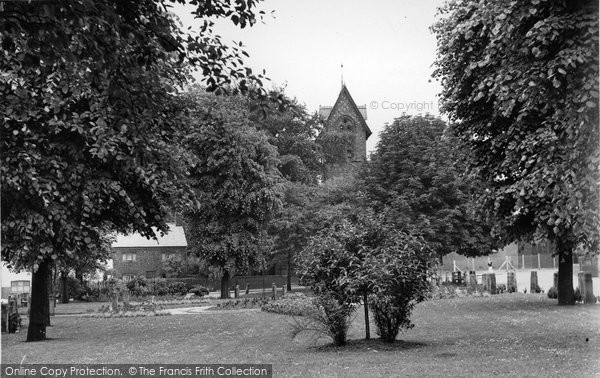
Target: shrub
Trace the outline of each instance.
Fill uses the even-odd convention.
[[[558,298],[558,292],[556,287],[554,286],[552,286],[548,291],[547,295],[548,295],[549,298],[556,299]]]
[[[296,323],[293,327],[292,335],[295,337],[299,334],[308,332],[312,333],[317,337],[325,335],[331,338],[336,346],[346,345],[347,333],[351,323],[351,316],[354,312],[356,308],[353,304],[347,303],[342,303],[336,298],[329,294],[322,293],[313,299],[313,308],[307,308],[306,318],[296,319]]]
[[[412,328],[412,324],[409,319],[411,309],[408,303],[405,303],[401,296],[383,295],[371,295],[369,298],[370,306],[372,311],[377,333],[385,342],[394,342],[399,332],[400,328]]]
[[[504,293],[506,290],[506,285],[504,284],[498,284],[496,288],[497,288],[497,293]]]
[[[405,234],[396,234],[393,239],[388,240],[378,253],[371,256],[367,264],[366,274],[373,284],[372,293],[369,298],[377,333],[385,342],[394,342],[400,329],[408,329],[412,327],[410,316],[415,305],[430,296],[432,290],[429,279],[432,273],[428,270],[428,260],[431,251],[421,239]],[[456,295],[463,295],[461,290],[456,289]]]
[[[78,300],[82,298],[86,293],[86,287],[77,279],[73,277],[67,276],[67,284],[69,296],[73,298]],[[63,292],[62,287],[63,281],[61,278],[59,288],[59,293],[61,296]]]
[[[209,294],[209,290],[206,287],[199,285],[192,287],[188,292],[196,295],[201,297]]]
[[[184,263],[181,257],[177,255],[172,255],[168,257],[163,262],[163,272],[165,273],[166,277],[171,278],[180,277],[184,276]]]
[[[101,296],[101,291],[99,290],[101,289],[88,287],[86,290],[85,294],[81,297],[81,299],[86,301],[91,302],[99,301]]]
[[[428,264],[432,256],[432,251],[422,238],[396,230],[393,225],[374,215],[364,214],[356,225],[344,220],[312,238],[308,245],[298,256],[298,274],[309,283],[317,296],[315,303],[320,310],[315,314],[326,326],[325,331],[333,338],[336,345],[342,345],[345,341],[348,319],[365,294],[373,294],[376,302],[372,309],[380,312],[374,316],[380,334],[385,341],[393,342],[400,327],[408,327],[410,323],[408,318],[415,304],[426,299],[430,291],[429,279],[431,275]]]
[[[140,286],[142,285],[134,287],[131,291],[130,289],[130,291],[132,295],[140,297],[143,297],[151,294],[151,292],[148,286]]]
[[[131,291],[135,291],[136,288],[141,287],[145,287],[149,284],[148,283],[145,277],[137,276],[132,279],[126,283],[127,288]]]
[[[347,333],[351,323],[350,317],[355,310],[355,306],[341,302],[332,296],[326,295],[322,295],[316,298],[315,303],[316,306],[319,311],[314,312],[313,316],[326,327],[326,332],[333,340],[335,345],[343,345],[346,343]]]
[[[166,280],[162,279],[154,279],[156,280],[149,281],[148,286],[149,294],[154,295],[160,296],[163,295],[168,295],[169,293],[169,286]]]
[[[575,290],[574,295],[575,301],[578,302],[582,302],[583,300],[583,299],[580,288],[578,286]]]
[[[183,282],[178,281],[174,282],[170,282],[168,283],[168,287],[169,293],[175,295],[179,294],[180,295],[184,295],[188,293],[187,285]]]

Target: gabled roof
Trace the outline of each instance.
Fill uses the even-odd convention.
[[[117,235],[116,241],[112,244],[111,248],[134,247],[146,247],[150,248],[163,247],[187,247],[187,242],[184,230],[182,226],[177,226],[174,224],[168,224],[170,230],[168,233],[162,236],[154,229],[157,236],[157,240],[147,238],[138,233],[134,233],[129,235],[123,235],[121,234]]]
[[[366,122],[367,117],[366,106],[367,105],[357,106],[344,83],[342,84],[342,88],[334,106],[327,106],[319,108],[319,114],[327,123],[329,120],[329,118],[333,111],[339,104],[344,96],[348,98],[351,105],[358,114],[360,114],[361,123],[365,129],[366,133],[366,138],[368,138],[372,133]]]

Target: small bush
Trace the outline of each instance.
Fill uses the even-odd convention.
[[[188,293],[187,285],[183,282],[178,281],[174,282],[169,282],[168,285],[168,289],[170,294],[176,295],[181,294],[179,295],[184,295]]]
[[[506,285],[504,284],[498,284],[496,288],[497,288],[497,293],[501,294],[502,292],[503,294],[506,290]]]
[[[556,299],[558,298],[558,292],[556,287],[552,286],[548,291],[549,292],[547,294],[549,298]]]
[[[340,302],[333,298],[328,296],[319,296],[315,301],[316,306],[320,311],[317,318],[322,324],[326,326],[326,332],[333,340],[335,345],[345,345],[347,337],[347,333],[351,323],[351,316],[355,310],[354,306]]]
[[[193,287],[187,292],[195,294],[197,296],[201,297],[209,294],[209,290],[205,287],[200,285],[198,285]]]
[[[576,302],[581,302],[583,301],[583,297],[582,295],[579,287],[578,287],[575,289],[574,296]]]
[[[67,276],[67,284],[69,296],[77,300],[81,299],[86,293],[86,287],[77,279],[73,277]],[[59,288],[59,295],[62,295],[63,291],[62,287],[63,281],[61,278]]]
[[[152,295],[158,295],[156,296],[166,295],[170,294],[169,287],[169,286],[166,280],[162,279],[158,279],[156,280],[150,281],[148,286],[149,290]]]
[[[314,307],[306,309],[309,311],[301,318],[296,318],[296,324],[293,326],[292,335],[294,337],[302,333],[312,333],[316,339],[324,335],[330,337],[336,346],[341,346],[346,344],[348,330],[352,321],[351,316],[355,310],[355,306],[349,303],[342,303],[330,294],[322,293],[313,299],[313,303]]]
[[[148,286],[137,286],[130,290],[130,293],[135,296],[142,297],[146,296],[151,294],[150,290]]]
[[[145,277],[137,276],[132,279],[126,283],[127,288],[131,291],[135,291],[136,288],[141,287],[147,287],[148,283]]]
[[[410,321],[410,314],[412,309],[400,296],[382,295],[371,295],[369,298],[371,310],[372,310],[377,333],[385,342],[394,342],[401,328],[411,329],[413,325]]]

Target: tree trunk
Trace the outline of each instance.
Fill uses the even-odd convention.
[[[69,303],[69,294],[68,281],[68,277],[67,272],[63,271],[61,274],[62,289],[61,298],[61,303],[65,304]]]
[[[287,290],[290,291],[292,290],[291,283],[291,279],[293,272],[292,273],[293,266],[292,261],[292,257],[290,252],[288,252],[287,259]]]
[[[370,340],[370,324],[369,320],[368,303],[368,295],[366,292],[363,294],[364,302],[365,322],[365,338],[366,340]]]
[[[573,259],[572,255],[573,251],[573,246],[571,243],[558,241],[557,245],[559,262],[558,279],[558,305],[574,305],[575,303],[573,284]]]
[[[46,311],[48,311],[48,286],[47,282],[49,266],[48,262],[44,261],[39,266],[37,271],[32,273],[31,300],[29,314],[29,322],[27,336],[27,341],[41,341],[46,339]]]
[[[222,277],[221,282],[221,299],[229,299],[230,297],[229,283],[230,277],[229,272],[225,270]]]
[[[51,289],[52,281],[52,268],[49,263],[48,266],[46,277],[46,291],[45,296],[47,304],[47,306],[44,306],[44,310],[45,324],[47,326],[51,326],[50,315],[50,304],[52,288]]]

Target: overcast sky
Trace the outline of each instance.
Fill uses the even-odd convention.
[[[436,8],[442,4],[441,0],[416,1],[382,0],[369,2],[353,0],[306,0],[302,1],[284,0],[267,0],[260,4],[260,9],[267,13],[263,23],[241,30],[232,25],[219,23],[215,31],[223,37],[223,41],[241,41],[250,55],[246,63],[255,70],[265,69],[269,78],[278,86],[284,85],[288,96],[297,98],[311,112],[317,111],[320,106],[333,105],[341,88],[342,63],[344,81],[357,105],[367,105],[367,122],[373,133],[367,144],[368,151],[374,150],[377,139],[377,135],[386,122],[390,122],[404,112],[411,114],[425,113],[438,114],[437,96],[440,86],[434,81],[429,82],[435,57],[436,42],[428,27],[435,21]],[[185,26],[193,25],[194,19],[181,8],[174,8]]]

